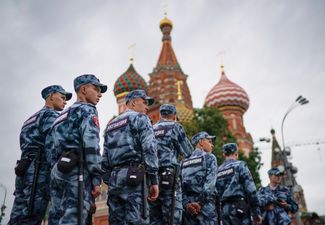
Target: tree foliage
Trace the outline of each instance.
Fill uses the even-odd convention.
[[[213,153],[217,158],[219,166],[224,161],[224,157],[222,151],[222,146],[227,143],[236,142],[236,138],[232,135],[228,128],[228,122],[218,110],[214,108],[205,107],[201,109],[195,109],[193,119],[189,122],[184,124],[184,129],[191,138],[195,134],[201,131],[205,131],[212,135],[217,136],[215,145],[214,143]],[[261,185],[260,177],[258,172],[261,166],[261,159],[260,154],[257,149],[253,149],[250,153],[248,157],[244,155],[242,151],[239,152],[239,159],[246,161],[257,187]]]

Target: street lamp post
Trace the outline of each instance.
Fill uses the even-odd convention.
[[[283,150],[284,150],[286,146],[285,147],[284,135],[283,128],[284,122],[286,118],[291,111],[297,107],[301,105],[304,105],[310,102],[307,99],[300,95],[301,96],[298,96],[294,103],[289,107],[282,120],[281,128],[282,142],[283,146]]]
[[[282,159],[284,162],[284,169],[286,172],[286,176],[287,180],[285,181],[284,181],[289,187],[292,193],[294,185],[296,185],[296,183],[293,174],[297,172],[296,168],[290,163],[289,162],[287,157],[290,153],[289,148],[287,152],[286,149],[283,129],[284,123],[285,120],[290,112],[298,106],[308,104],[309,102],[306,98],[300,95],[301,96],[298,96],[294,103],[289,107],[282,120],[281,129],[282,141],[283,149],[281,152]],[[302,225],[299,213],[298,211],[296,214],[296,220],[298,225]]]
[[[0,187],[2,187],[4,189],[5,193],[3,203],[1,207],[0,218],[0,225],[2,222],[2,220],[5,214],[4,212],[6,208],[5,202],[7,193],[7,189],[4,185],[0,183]]]

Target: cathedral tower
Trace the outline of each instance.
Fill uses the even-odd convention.
[[[193,108],[192,101],[190,93],[188,86],[186,82],[188,75],[184,74],[178,62],[172,46],[171,39],[171,31],[173,27],[173,22],[166,17],[160,22],[160,28],[163,34],[162,41],[162,47],[160,55],[156,66],[153,70],[153,72],[149,74],[150,77],[148,91],[150,96],[154,98],[155,102],[153,106],[149,110],[148,114],[154,124],[159,120],[159,109],[160,105],[167,103],[174,104],[177,109],[180,122],[185,122],[192,118],[193,112]]]

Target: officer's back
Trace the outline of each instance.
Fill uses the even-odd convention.
[[[252,215],[256,223],[260,223],[261,219],[257,194],[256,187],[246,163],[238,160],[238,149],[236,143],[230,143],[223,146],[223,151],[225,158],[225,160],[222,165],[218,168],[217,177],[217,190],[220,196],[222,210],[222,220],[224,225],[231,224],[251,224],[251,217]]]

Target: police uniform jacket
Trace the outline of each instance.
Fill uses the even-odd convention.
[[[93,186],[99,186],[101,183],[101,175],[103,172],[101,169],[101,163],[102,159],[100,154],[99,139],[99,127],[98,114],[95,105],[84,102],[75,102],[74,104],[62,112],[58,118],[54,122],[49,135],[46,141],[46,145],[50,147],[51,151],[46,155],[52,167],[56,164],[63,152],[68,151],[73,151],[78,154],[82,148],[83,149],[85,162],[84,166],[86,174],[89,174]],[[77,169],[75,169],[75,173],[77,176]]]
[[[58,117],[59,113],[56,111],[47,107],[43,107],[40,111],[37,112],[24,122],[21,130],[20,137],[20,146],[22,153],[22,158],[25,158],[29,156],[35,157],[38,148],[44,149],[45,143],[45,139],[55,119]],[[42,161],[46,160],[45,154],[42,154]]]
[[[190,142],[186,136],[185,132],[182,126],[178,123],[173,121],[169,121],[162,119],[157,123],[153,126],[157,143],[157,147],[158,151],[157,151],[159,162],[159,167],[167,167],[179,165],[178,160],[179,156],[186,158],[190,156],[193,150],[193,148]]]
[[[217,161],[215,156],[211,153],[207,153],[200,149],[195,149],[191,156],[189,158],[182,161],[181,172],[181,179],[183,195],[183,204],[185,207],[187,203],[191,202],[192,197],[195,196],[194,200],[204,203],[204,201],[215,200],[216,196],[216,181]]]
[[[251,209],[254,216],[260,215],[259,202],[257,194],[256,187],[250,172],[245,162],[240,160],[226,159],[223,163],[218,169],[217,176],[217,185],[218,194],[220,195],[220,199],[222,203],[226,203],[229,201],[235,201],[241,199],[245,199],[247,203],[249,203]]]
[[[132,164],[141,164],[144,160],[145,167],[152,184],[158,184],[158,179],[157,175],[158,169],[158,163],[156,142],[152,125],[147,115],[128,109],[126,111],[115,118],[110,122],[108,124],[105,130],[104,139],[104,149],[102,166],[105,171],[104,182],[108,183],[109,176],[112,170],[117,167],[126,167]],[[144,159],[141,158],[143,154]]]
[[[287,202],[289,206],[288,206],[287,210],[293,213],[297,212],[298,210],[298,206],[294,199],[293,198],[291,193],[289,189],[286,187],[280,185],[275,188],[276,189],[271,188],[268,184],[268,186],[260,188],[258,194],[259,194],[259,198],[262,209],[264,209],[267,205],[271,203],[276,204],[278,200],[283,200]]]

